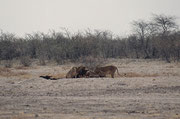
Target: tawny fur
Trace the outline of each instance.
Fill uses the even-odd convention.
[[[119,76],[118,68],[116,66],[110,65],[111,66],[100,67],[96,67],[95,71],[94,72],[100,75],[105,76],[109,74],[109,76],[110,74],[113,79],[114,77],[114,75],[117,70],[117,72]]]

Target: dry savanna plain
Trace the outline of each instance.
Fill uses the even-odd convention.
[[[29,67],[15,66],[8,68],[0,67],[0,119],[73,119],[180,119],[180,63],[175,62],[169,63],[158,60],[146,60],[124,59],[109,59],[106,65],[114,65],[118,67],[120,75],[116,74],[114,79],[109,76],[104,78],[76,78],[68,79],[64,78],[67,72],[74,66],[81,65],[69,63],[62,65],[49,64],[45,66],[33,65]],[[41,75],[51,75],[59,79],[57,80],[48,80],[38,77]]]

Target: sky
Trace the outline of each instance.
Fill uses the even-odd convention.
[[[111,31],[115,34],[120,36],[127,35],[131,33],[131,23],[135,20],[150,20],[153,14],[163,14],[167,15],[176,16],[178,25],[180,25],[180,0],[0,0],[0,29],[6,32],[14,33],[18,36],[24,36],[26,33],[41,32],[47,33],[50,30],[61,31],[63,27],[67,29],[71,32],[76,32],[85,30],[89,29],[106,30]]]

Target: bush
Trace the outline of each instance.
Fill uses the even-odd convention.
[[[12,61],[13,60],[7,60],[6,62],[5,60],[5,65],[3,65],[7,68],[11,68],[13,64]]]
[[[32,64],[32,59],[28,56],[24,56],[20,58],[20,62],[23,66],[28,67]]]
[[[67,61],[78,61],[89,67],[94,67],[104,63],[104,58],[131,58],[158,59],[160,58],[168,62],[172,61],[180,61],[180,31],[176,27],[177,25],[172,17],[161,15],[160,16],[156,15],[152,21],[135,21],[133,24],[134,31],[133,34],[123,38],[115,35],[110,32],[106,31],[100,31],[96,30],[92,31],[90,30],[86,30],[83,32],[79,32],[75,34],[72,34],[67,31],[63,32],[57,32],[53,31],[46,34],[38,32],[33,34],[27,34],[25,38],[19,38],[12,34],[0,32],[0,60],[7,60],[20,59],[21,64],[25,66],[31,66],[31,59],[38,59],[40,64],[41,65],[45,65],[45,61],[52,60],[59,64],[63,64]],[[168,28],[163,29],[162,26],[166,26]],[[7,68],[11,65],[7,63]],[[168,22],[161,22],[165,20]]]
[[[93,70],[98,66],[105,65],[106,63],[106,59],[99,57],[88,56],[86,57],[81,57],[79,60],[80,63],[83,63],[81,64],[87,67],[92,70]]]

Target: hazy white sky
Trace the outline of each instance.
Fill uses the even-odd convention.
[[[151,18],[151,13],[158,14],[173,15],[178,17],[177,21],[180,25],[180,0],[0,0],[0,27],[3,31],[8,32],[14,33],[22,37],[26,33],[30,33],[38,31],[47,33],[49,29],[53,29],[58,31],[62,27],[68,28],[71,31],[75,32],[79,30],[83,30],[88,28],[92,29],[109,30],[118,35],[125,35],[130,33],[131,26],[130,23],[134,20],[144,19],[147,20]]]

